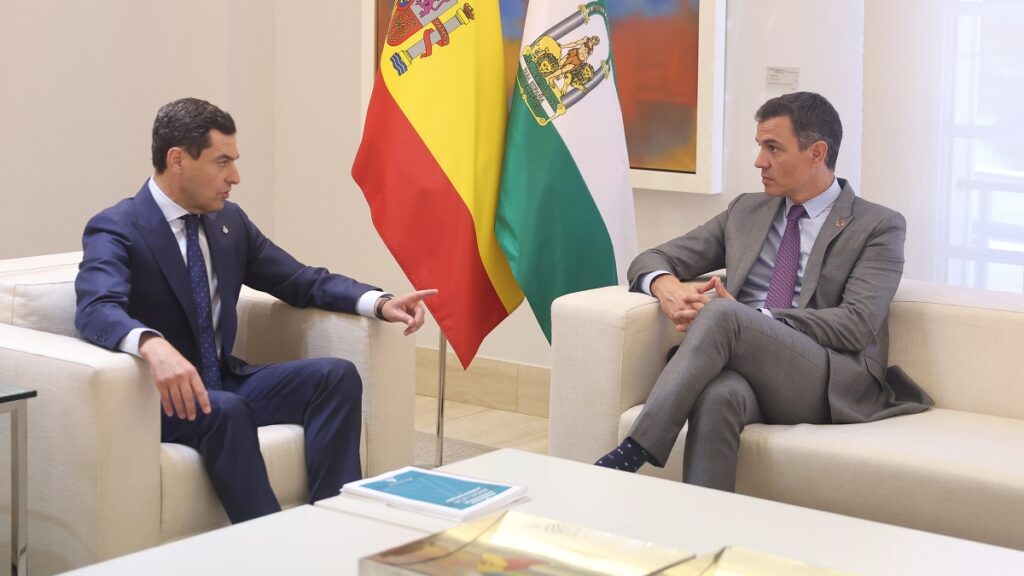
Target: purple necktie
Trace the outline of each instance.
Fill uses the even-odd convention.
[[[786,227],[777,252],[766,297],[765,306],[769,309],[790,309],[792,305],[800,259],[800,237],[799,220],[807,216],[805,208],[801,205],[795,204],[790,209],[786,218]]]
[[[220,362],[216,347],[215,333],[212,320],[211,297],[205,261],[200,248],[198,234],[200,215],[190,214],[180,218],[185,222],[187,267],[196,308],[199,332],[197,336],[200,360],[199,373],[207,389],[216,390],[221,388]]]

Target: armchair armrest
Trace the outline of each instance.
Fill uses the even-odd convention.
[[[236,356],[253,363],[279,362],[312,357],[335,357],[347,359],[355,364],[363,383],[363,415],[365,450],[364,468],[367,475],[373,475],[413,463],[414,454],[415,380],[415,339],[402,334],[404,325],[392,324],[352,314],[336,313],[310,308],[302,309],[293,307],[265,293],[243,288],[238,305],[239,328],[234,351]]]
[[[143,363],[131,355],[107,351],[79,339],[0,323],[0,382],[38,391],[38,396],[28,402],[28,491],[30,515],[29,538],[33,567],[47,574],[130,552],[159,541],[161,488],[159,396]],[[0,427],[0,446],[9,447],[8,426]],[[7,453],[0,455],[0,461],[7,461]]]
[[[552,306],[552,361],[549,430],[551,455],[581,461],[592,462],[619,444],[618,427],[621,414],[633,406],[643,403],[666,362],[668,349],[682,341],[683,334],[676,332],[671,322],[662,315],[657,300],[647,295],[629,292],[626,286],[613,286],[569,294],[555,300]]]

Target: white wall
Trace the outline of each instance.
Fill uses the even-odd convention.
[[[905,278],[939,281],[935,247],[942,239],[938,205],[940,144],[939,131],[942,114],[943,55],[945,38],[944,10],[937,10],[932,0],[865,0],[864,107],[864,136],[869,145],[864,146],[864,197],[902,212],[906,216],[908,233],[905,251]]]
[[[159,105],[184,95],[210,99],[231,112],[240,126],[243,180],[235,195],[259,223],[273,227],[274,119],[273,0],[180,0],[157,3],[134,0],[109,0],[88,2],[0,0],[0,153],[0,196],[4,221],[0,229],[0,258],[80,249],[81,232],[89,216],[120,199],[134,194],[152,171],[149,152],[151,123]]]

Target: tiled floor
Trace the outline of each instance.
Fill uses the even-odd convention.
[[[445,404],[444,431],[445,438],[451,438],[499,448],[514,448],[526,451],[546,454],[548,450],[548,419],[546,418],[487,408],[480,406],[447,400]],[[432,434],[436,432],[437,399],[430,396],[416,395],[416,430]]]

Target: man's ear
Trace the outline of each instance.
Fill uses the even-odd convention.
[[[811,145],[811,151],[812,159],[816,162],[825,163],[827,158],[828,148],[827,143],[822,140],[818,140]]]
[[[172,147],[167,150],[166,163],[168,169],[176,171],[180,171],[182,169],[185,151],[178,147]]]

